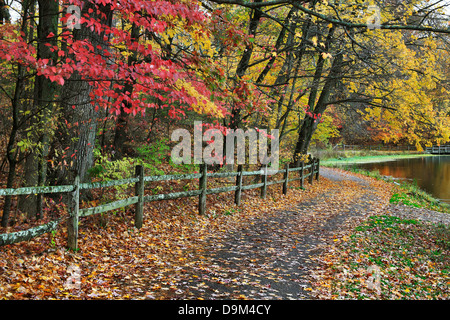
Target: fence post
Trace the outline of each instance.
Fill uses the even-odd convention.
[[[70,216],[68,220],[67,230],[68,232],[68,248],[75,251],[78,249],[77,241],[78,235],[78,231],[79,209],[79,202],[80,194],[79,196],[80,187],[79,189],[80,179],[77,173],[74,182],[74,190],[69,197],[69,212]]]
[[[316,176],[316,180],[319,181],[320,167],[320,160],[318,157],[317,162],[317,169]]]
[[[301,170],[299,171],[300,173],[300,186],[303,190],[304,186],[304,161],[301,161],[300,164]]]
[[[135,227],[139,229],[142,228],[143,222],[143,216],[144,194],[144,170],[142,165],[137,165],[135,168],[135,174],[136,178],[139,178],[139,180],[135,185],[135,195],[138,196],[138,201],[135,206]]]
[[[265,199],[267,194],[267,163],[263,168],[263,173],[261,177],[262,183],[263,181],[263,186],[261,188],[261,198]]]
[[[200,171],[202,175],[199,180],[199,188],[202,192],[199,196],[199,213],[200,215],[204,215],[206,211],[206,200],[207,180],[207,165],[208,164],[204,163],[200,165]]]
[[[241,198],[242,184],[243,177],[242,173],[243,171],[243,167],[242,165],[238,165],[238,169],[237,170],[238,174],[236,177],[236,184],[237,188],[235,192],[235,204],[239,206],[240,206],[241,202]]]
[[[284,180],[285,180],[283,184],[283,194],[286,195],[288,190],[288,186],[289,172],[289,163],[287,163],[286,166],[286,170],[284,174]]]
[[[313,158],[312,158],[310,172],[309,178],[309,182],[312,186],[313,182],[314,174],[315,163],[315,159]]]

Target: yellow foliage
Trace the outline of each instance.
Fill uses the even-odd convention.
[[[208,98],[203,95],[196,90],[192,84],[181,79],[177,79],[176,85],[180,88],[184,88],[188,92],[190,96],[194,97],[196,99],[196,103],[190,106],[193,110],[199,114],[211,115],[220,118],[224,117],[223,111],[219,108]]]

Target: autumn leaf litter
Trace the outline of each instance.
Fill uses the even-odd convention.
[[[394,240],[390,251],[376,253],[376,247],[381,248],[380,241],[389,239],[391,230],[376,231],[377,237],[373,236],[373,227],[361,227],[372,221],[370,217],[389,214],[390,184],[337,170],[324,169],[320,180],[302,190],[293,182],[287,196],[281,195],[281,186],[269,186],[266,200],[260,199],[258,190],[244,192],[241,207],[234,206],[232,192],[207,197],[207,215],[199,216],[197,212],[197,198],[184,199],[146,204],[144,226],[140,231],[133,227],[133,212],[122,212],[108,216],[106,226],[99,225],[94,217],[83,220],[80,226],[79,253],[66,250],[66,230],[61,226],[56,234],[45,235],[28,242],[0,248],[0,297],[8,299],[355,299],[448,298],[448,284],[443,271],[448,270],[448,255],[440,255],[434,261],[425,259],[430,250],[438,250],[430,247],[404,248],[409,259],[398,260],[395,255]],[[375,263],[379,268],[382,280],[380,292],[370,287],[374,276],[366,271]],[[423,224],[411,224],[406,228],[411,232],[418,232],[424,239],[431,231]],[[68,268],[79,270],[79,287],[67,286],[73,275]],[[372,232],[371,236],[361,236],[361,232]],[[373,245],[373,253],[363,251]],[[425,290],[415,289],[415,284]]]

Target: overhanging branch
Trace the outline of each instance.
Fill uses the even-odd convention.
[[[302,4],[312,2],[310,1],[280,0],[275,0],[260,2],[254,2],[242,0],[209,0],[212,2],[219,4],[237,5],[253,9],[258,9],[282,4],[291,5],[303,12],[325,21],[348,28],[368,28],[367,24],[363,23],[355,23],[341,20],[327,16],[305,7]],[[450,28],[445,29],[430,27],[432,26],[408,25],[391,25],[386,23],[380,25],[380,29],[389,30],[409,30],[439,33],[450,34]]]

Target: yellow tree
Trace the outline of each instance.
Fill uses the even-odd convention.
[[[391,133],[386,133],[386,140],[408,136],[411,143],[419,143],[426,139],[424,123],[437,129],[445,126],[433,123],[436,118],[431,101],[427,96],[435,88],[437,75],[427,71],[435,70],[432,60],[426,57],[425,51],[432,55],[433,50],[428,43],[420,50],[421,42],[411,42],[409,32],[421,37],[436,34],[449,34],[447,27],[435,23],[442,1],[431,4],[413,0],[395,4],[387,1],[364,3],[357,1],[307,1],[303,2],[281,1],[244,1],[218,0],[213,2],[245,7],[253,17],[260,15],[255,41],[261,47],[261,39],[270,39],[271,44],[264,47],[279,49],[272,51],[272,57],[257,57],[254,45],[245,54],[255,56],[246,71],[250,78],[260,80],[262,74],[267,82],[253,82],[270,98],[275,100],[267,124],[275,126],[280,124],[280,120],[292,120],[291,110],[298,109],[298,134],[294,157],[307,152],[311,139],[328,107],[332,105],[351,105],[363,110],[367,108],[368,119],[379,121],[379,125],[390,126]],[[261,64],[274,73],[272,80],[264,71],[251,78],[252,72],[258,73],[255,67]],[[272,27],[263,29],[262,18],[266,18]],[[287,31],[284,37],[268,36],[274,33],[282,34],[281,30]],[[293,96],[294,105],[288,105],[286,97]],[[423,61],[429,62],[429,70],[423,70]],[[406,120],[408,132],[403,134]],[[414,94],[414,100],[408,98]],[[289,74],[282,74],[287,69]],[[301,108],[308,108],[303,113]]]

